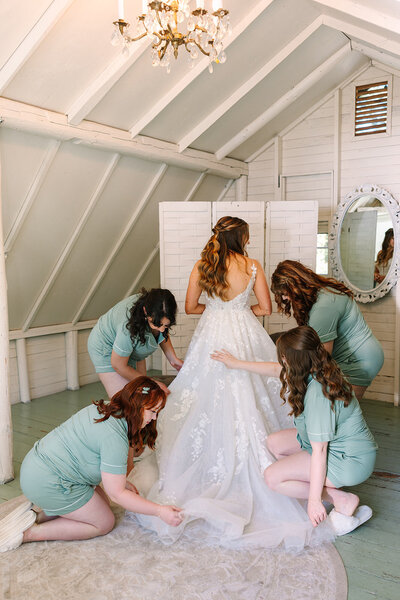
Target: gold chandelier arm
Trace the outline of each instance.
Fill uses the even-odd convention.
[[[128,43],[137,41],[141,39],[147,35],[147,31],[142,34],[141,35],[134,38],[127,35],[124,35],[124,37]]]
[[[206,56],[209,56],[210,54],[210,52],[206,52],[197,41],[193,40],[190,41],[195,44],[200,51]]]
[[[167,49],[169,42],[167,39],[165,46],[162,49],[158,51],[158,54],[160,61],[163,59]]]

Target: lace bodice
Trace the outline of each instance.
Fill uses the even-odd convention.
[[[254,286],[256,276],[257,268],[253,263],[251,267],[252,273],[250,279],[246,288],[239,294],[232,299],[228,301],[224,301],[218,297],[210,298],[212,297],[207,297],[205,301],[206,307],[207,309],[216,310],[243,310],[249,307],[250,303],[250,296]]]

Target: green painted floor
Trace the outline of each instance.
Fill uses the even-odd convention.
[[[400,600],[400,409],[382,402],[370,401],[363,401],[362,405],[365,416],[379,444],[379,449],[375,475],[365,483],[356,488],[361,498],[361,502],[370,505],[374,511],[374,517],[365,525],[353,533],[338,539],[336,546],[342,557],[348,574],[349,586],[349,600]],[[0,502],[13,498],[21,493],[19,485],[19,474],[21,462],[36,440],[40,438],[92,400],[104,397],[103,389],[100,383],[87,385],[75,392],[67,391],[35,400],[28,404],[17,404],[12,407],[14,438],[14,458],[15,480],[0,487]]]

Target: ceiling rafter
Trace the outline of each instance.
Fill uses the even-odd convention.
[[[189,149],[180,154],[176,145],[164,141],[142,136],[132,140],[128,131],[84,120],[79,126],[72,126],[68,124],[66,116],[56,112],[21,103],[4,98],[0,98],[0,116],[3,126],[76,143],[82,143],[91,147],[103,149],[156,162],[164,162],[168,164],[197,171],[203,171],[223,177],[235,179],[243,174],[248,174],[248,167],[244,162],[234,159],[217,160],[214,154],[207,152]]]
[[[393,14],[384,13],[382,10],[361,4],[352,0],[314,0],[314,2],[322,6],[333,9],[344,14],[358,19],[375,26],[399,35],[400,33],[400,18],[396,18]]]
[[[250,123],[218,149],[215,154],[219,160],[226,156],[243,143],[274,118],[310,88],[336,65],[343,59],[343,57],[351,51],[350,43],[347,43],[316,68],[264,112]]]
[[[32,54],[50,30],[73,2],[73,0],[53,0],[33,27],[21,42],[0,70],[0,95],[23,65]]]
[[[374,46],[379,49],[395,54],[400,55],[400,43],[395,40],[389,38],[373,32],[360,26],[351,24],[345,20],[334,17],[324,14],[322,16],[323,24],[344,33],[349,37],[365,42],[366,44]]]
[[[400,57],[395,57],[381,50],[372,47],[364,43],[356,41],[352,41],[352,49],[360,52],[369,58],[373,61],[378,62],[387,67],[385,68],[391,68],[395,70],[400,70]]]
[[[112,87],[122,76],[140,57],[151,44],[149,39],[145,38],[129,46],[129,54],[126,58],[122,53],[110,64],[103,71],[82,93],[67,111],[68,121],[71,125],[78,125],[103,98]]]
[[[76,324],[89,303],[101,282],[108,271],[115,257],[122,247],[131,231],[160,183],[168,167],[165,163],[161,165],[141,200],[135,209],[131,217],[126,225],[108,257],[98,273],[83,301],[77,311],[72,321],[73,324]]]
[[[51,141],[42,161],[37,171],[13,223],[4,243],[4,250],[6,254],[10,252],[22,226],[38,194],[56,155],[61,144],[61,142],[56,140]]]
[[[163,110],[193,81],[209,66],[209,59],[204,57],[195,65],[193,69],[184,76],[163,96],[150,108],[150,110],[134,123],[130,129],[132,139],[137,135]],[[257,3],[255,7],[248,12],[234,28],[230,37],[226,39],[225,49],[237,39],[243,32],[274,0],[262,0]]]
[[[63,266],[68,258],[83,229],[113,173],[118,163],[120,157],[118,154],[114,154],[106,168],[94,192],[91,197],[89,202],[68,242],[64,248],[46,282],[28,314],[21,331],[27,331],[31,325],[34,319],[52,287]]]
[[[182,137],[178,142],[178,147],[180,152],[184,151],[194,141],[198,138],[210,127],[248,93],[292,53],[322,25],[322,17],[318,16],[312,23],[302,30],[299,34],[280,50],[260,69],[251,77],[247,80],[238,88],[224,101],[212,111],[201,121],[194,126],[192,130]]]

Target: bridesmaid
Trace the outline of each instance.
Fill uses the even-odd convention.
[[[353,293],[342,283],[332,278],[327,278],[319,275],[297,261],[287,260],[278,264],[272,276],[271,285],[279,311],[289,317],[293,313],[298,325],[308,325],[316,331],[326,350],[330,353],[352,385],[356,397],[360,400],[371,383],[382,367],[384,359],[382,347],[366,323],[353,297]]]
[[[241,369],[272,377],[280,377],[282,385],[281,398],[289,403],[296,427],[269,434],[266,446],[278,460],[264,470],[264,479],[270,488],[284,495],[300,499],[308,499],[308,516],[315,527],[328,517],[322,500],[334,504],[329,518],[337,535],[345,535],[373,516],[371,509],[366,506],[359,507],[358,495],[339,489],[360,484],[371,475],[375,462],[377,445],[363,417],[358,401],[346,379],[311,327],[301,326],[283,333],[277,341],[278,363],[248,362],[236,359],[226,351],[213,352],[212,358],[224,363],[228,368]]]
[[[168,333],[169,328],[175,324],[176,320],[177,304],[173,295],[168,289],[153,289],[149,291],[142,289],[140,293],[126,298],[119,302],[106,313],[99,318],[88,339],[88,351],[96,371],[110,398],[130,381],[142,375],[146,375],[146,368],[145,359],[149,356],[160,346],[170,364],[179,371],[183,363],[176,355]],[[168,388],[161,382],[156,381],[165,393],[169,394]]]

